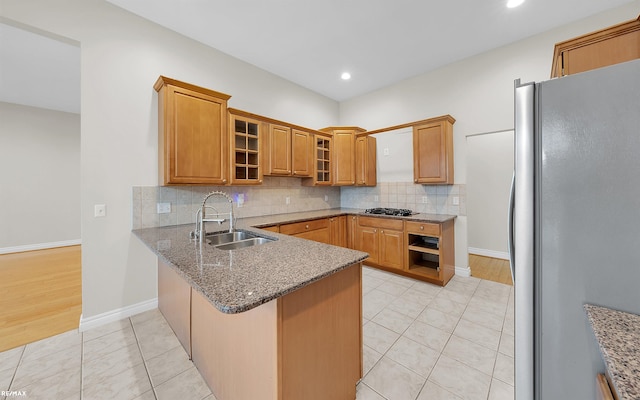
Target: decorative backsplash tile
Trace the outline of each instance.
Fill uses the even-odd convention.
[[[210,192],[216,190],[223,191],[234,199],[234,215],[238,218],[344,207],[361,209],[379,207],[407,208],[423,213],[459,215],[466,215],[466,185],[418,185],[411,182],[381,182],[375,187],[313,187],[301,186],[301,179],[277,177],[264,177],[263,185],[256,186],[143,186],[133,187],[132,198],[132,229],[195,223],[196,211],[201,207],[204,197]],[[170,203],[170,213],[157,214],[157,203]],[[457,196],[459,205],[453,204]],[[239,198],[243,204],[239,205]]]
[[[195,223],[196,211],[201,207],[204,197],[211,191],[218,190],[226,193],[234,199],[234,215],[239,218],[246,217],[335,208],[340,207],[340,187],[313,187],[301,186],[301,179],[277,177],[264,177],[263,185],[256,186],[141,186],[133,187],[132,196],[132,229]],[[171,212],[162,214],[157,214],[157,203],[171,203]],[[243,204],[239,206],[238,199],[243,199]]]
[[[434,214],[444,214],[466,216],[466,185],[423,185],[410,182],[379,182],[376,187],[341,187],[341,207],[365,208],[384,207],[411,209],[416,212]]]

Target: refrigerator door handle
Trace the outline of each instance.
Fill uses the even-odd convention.
[[[516,283],[515,282],[515,252],[514,229],[514,219],[515,197],[515,170],[514,172],[511,184],[509,203],[508,214],[508,240],[509,262],[512,278],[512,282]]]

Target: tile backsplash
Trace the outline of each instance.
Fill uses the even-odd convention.
[[[423,185],[410,182],[378,182],[376,187],[342,187],[341,192],[341,206],[365,209],[377,207],[406,208],[416,212],[434,214],[445,214],[461,216],[466,216],[466,185],[462,184],[454,185]]]
[[[417,212],[439,214],[466,215],[466,185],[418,185],[411,182],[379,182],[376,187],[311,187],[301,186],[301,179],[277,177],[264,177],[263,185],[256,186],[133,186],[132,197],[132,229],[195,223],[195,214],[200,207],[205,196],[211,191],[218,190],[225,192],[234,199],[234,214],[238,218],[344,207],[361,209],[377,207],[409,208]],[[157,203],[170,203],[170,212],[161,214],[157,213]],[[244,199],[242,206],[237,205],[239,197]],[[208,205],[214,205],[216,199],[212,198]],[[459,204],[454,204],[456,196]]]
[[[341,207],[340,187],[313,187],[301,186],[301,179],[265,176],[263,184],[258,186],[139,186],[133,187],[132,196],[132,229],[195,223],[195,213],[200,207],[205,196],[211,191],[218,190],[226,193],[234,199],[234,213],[237,218],[334,208]],[[171,203],[170,213],[157,214],[157,203]],[[237,201],[239,197],[244,197],[244,202],[240,208]]]

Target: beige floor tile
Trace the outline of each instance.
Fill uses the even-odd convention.
[[[477,296],[483,297],[489,300],[499,302],[507,302],[510,294],[510,290],[512,286],[486,280],[482,280],[478,286],[478,288],[475,294]]]
[[[422,304],[410,301],[401,297],[391,302],[387,307],[387,308],[401,313],[410,317],[414,319],[424,310],[426,306]]]
[[[416,282],[416,280],[414,279],[398,275],[394,275],[388,280],[394,283],[405,287],[408,288],[412,287]]]
[[[418,400],[462,400],[462,397],[457,396],[443,388],[430,381],[427,381],[424,386],[417,399]]]
[[[379,285],[377,288],[379,290],[397,297],[401,295],[409,289],[406,286],[396,283],[391,280],[388,280]]]
[[[72,347],[79,347],[82,342],[82,334],[77,331],[79,330],[73,330],[35,342],[26,345],[21,361],[21,363],[39,358],[50,354],[59,352],[64,349]]]
[[[429,378],[430,381],[464,399],[473,400],[486,400],[489,392],[491,377],[482,373],[477,370],[444,355],[442,355],[439,359],[434,369]]]
[[[478,286],[467,284],[458,280],[454,281],[451,281],[446,285],[444,289],[449,291],[453,291],[457,293],[463,294],[467,297],[471,298],[476,290]]]
[[[385,357],[383,357],[363,380],[365,384],[384,397],[388,399],[399,400],[415,400],[419,393],[426,379],[396,362]]]
[[[193,364],[184,350],[181,345],[146,361],[147,369],[153,386],[156,387],[172,378],[193,367]]]
[[[114,332],[119,331],[131,326],[130,318],[126,318],[121,320],[112,322],[83,332],[83,341],[86,342],[100,337]]]
[[[415,319],[388,308],[385,308],[374,317],[372,321],[393,331],[397,333],[402,334],[410,325]]]
[[[408,301],[420,304],[425,306],[431,303],[431,302],[435,297],[436,295],[432,293],[426,293],[422,291],[415,289],[412,287],[402,294],[400,297],[401,298]]]
[[[78,362],[74,368],[66,368],[54,374],[32,382],[29,385],[16,387],[12,386],[12,390],[24,390],[26,393],[26,398],[30,400],[73,399],[80,399],[81,380],[80,361],[78,358]]]
[[[447,299],[466,306],[472,297],[472,293],[468,293],[460,292],[454,290],[448,289],[446,286],[438,295],[439,298]]]
[[[442,353],[450,357],[482,372],[488,375],[492,375],[497,354],[496,352],[487,348],[464,339],[458,337],[454,335],[450,339]]]
[[[129,319],[134,326],[137,324],[143,323],[152,320],[160,321],[164,319],[160,310],[156,308],[156,309],[151,310],[131,316]]]
[[[363,344],[382,354],[383,354],[393,345],[400,335],[384,327],[373,322],[370,322],[363,326]]]
[[[444,348],[451,334],[445,331],[419,321],[414,321],[410,327],[405,331],[404,336],[439,352]]]
[[[372,319],[389,304],[397,298],[390,294],[375,289],[363,296],[363,316],[368,319]]]
[[[460,318],[462,315],[466,307],[467,306],[443,297],[437,296],[429,305],[429,307],[433,308],[445,313],[450,316]]]
[[[212,393],[200,374],[194,366],[155,388],[156,394],[158,400],[173,400],[177,399],[184,400],[201,400]],[[184,389],[188,387],[188,391]]]
[[[367,346],[363,344],[363,376],[365,376],[375,365],[381,358],[382,354]]]
[[[502,332],[501,338],[499,346],[499,352],[505,355],[512,357],[514,357],[514,336],[506,332]]]
[[[362,382],[360,382],[356,388],[356,400],[386,400],[386,399]]]
[[[21,357],[26,346],[21,346],[2,352],[0,352],[0,369],[8,369],[10,368],[15,369],[18,365]]]
[[[112,377],[126,370],[143,363],[143,360],[137,342],[130,345],[106,354],[102,357],[98,357],[83,361],[83,385],[90,386],[97,384],[103,379],[107,377]]]
[[[153,390],[150,390],[146,392],[139,396],[132,400],[156,400],[156,398],[155,394]]]
[[[411,289],[420,292],[424,294],[430,295],[434,297],[438,295],[442,288],[442,287],[432,284],[424,282],[418,281],[417,282],[414,280],[415,283],[411,286]]]
[[[134,324],[134,330],[144,359],[148,360],[181,345],[168,323],[163,319],[157,319],[149,320],[139,324]]]
[[[15,367],[10,367],[10,368],[2,370],[0,370],[0,391],[8,389],[14,376],[16,370]],[[0,368],[2,368],[3,364],[0,364]]]
[[[462,316],[462,319],[466,320],[496,331],[501,331],[504,321],[504,316],[499,316],[495,314],[485,311],[477,307],[472,306],[468,306]]]
[[[211,394],[202,400],[217,400],[213,393]]]
[[[501,333],[498,331],[493,330],[463,319],[461,319],[458,324],[453,334],[457,336],[472,341],[497,352]]]
[[[384,356],[406,367],[425,378],[428,377],[436,363],[440,353],[426,346],[404,337],[400,337]]]
[[[507,302],[501,301],[493,301],[481,296],[476,296],[474,295],[470,301],[468,306],[487,312],[494,314],[500,317],[504,317],[507,307]]]
[[[514,384],[514,358],[498,353],[496,360],[495,368],[493,373],[493,377],[501,381],[513,386]]]
[[[493,378],[491,385],[488,400],[514,400],[515,395],[514,392],[514,387],[499,380]]]
[[[136,343],[136,338],[131,326],[125,326],[124,328],[85,342],[83,346],[83,361],[87,361],[103,357],[110,353],[132,345]]]
[[[110,400],[114,399],[123,400],[129,400],[134,399],[151,390],[151,386],[144,364],[139,364],[131,368],[125,370],[116,375],[109,377],[104,377],[99,383],[89,386],[83,385],[83,400]]]
[[[385,280],[374,277],[375,276],[367,275],[363,274],[362,281],[362,285],[364,286],[368,286],[374,288],[375,288],[386,282]]]
[[[453,332],[459,320],[459,317],[449,315],[435,308],[430,305],[416,318],[418,321],[423,322],[440,329],[445,331],[451,333]]]
[[[27,360],[27,361],[22,360],[16,371],[11,387],[18,390],[22,388],[61,372],[72,370],[80,371],[81,349],[80,344],[65,348],[57,352],[41,356],[36,359]],[[47,349],[53,349],[51,346]]]

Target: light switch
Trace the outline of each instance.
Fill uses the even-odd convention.
[[[452,200],[453,200],[452,203],[453,201],[453,205],[459,205],[459,198],[458,196],[454,196]]]
[[[157,203],[157,213],[159,214],[170,213],[171,211],[171,203]]]

